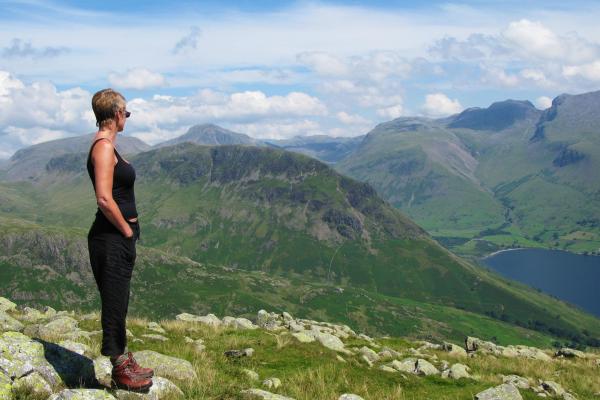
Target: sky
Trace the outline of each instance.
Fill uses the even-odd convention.
[[[576,94],[600,89],[600,2],[590,1],[427,1],[168,1],[0,1],[0,159],[10,157],[16,150],[36,143],[95,132],[95,120],[91,108],[91,97],[98,90],[111,86],[125,95],[131,115],[124,133],[153,144],[184,134],[191,125],[210,122],[253,137],[277,139],[308,135],[353,136],[364,134],[378,124],[398,117],[417,116],[436,118],[452,115],[470,107],[488,107],[492,102],[508,99],[528,100],[541,110],[549,107],[553,98],[563,93]]]

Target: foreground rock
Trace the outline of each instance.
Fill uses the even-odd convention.
[[[507,383],[488,389],[475,395],[475,400],[522,400],[522,396],[517,388],[511,384],[505,384]]]
[[[243,390],[239,393],[244,397],[242,398],[251,399],[274,400],[294,400],[293,398],[287,397],[282,395],[276,394],[260,389],[254,388]]]
[[[153,377],[153,384],[148,392],[149,393],[134,393],[129,391],[119,390],[115,391],[115,397],[118,399],[122,399],[157,400],[163,399],[167,396],[171,396],[175,395],[180,397],[184,395],[182,391],[173,383],[166,378],[158,377]]]
[[[66,389],[49,397],[48,400],[112,400],[116,398],[104,390],[90,389]]]
[[[134,357],[139,364],[154,369],[154,375],[171,379],[180,380],[196,379],[197,375],[192,365],[189,361],[169,356],[150,350],[142,350],[144,351],[135,352]]]

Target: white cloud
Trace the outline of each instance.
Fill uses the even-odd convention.
[[[150,71],[144,68],[134,68],[122,73],[110,73],[108,79],[110,84],[118,88],[133,89],[141,90],[151,88],[161,87],[166,85],[166,80],[161,74]]]
[[[241,124],[233,124],[229,127],[234,131],[244,133],[252,137],[262,139],[284,139],[296,136],[305,136],[323,134],[318,122],[311,120],[284,120],[273,122],[261,122]]]
[[[519,83],[519,77],[516,75],[507,73],[504,69],[496,67],[484,65],[480,65],[483,72],[481,82],[491,84],[496,86],[505,87],[516,87]]]
[[[348,125],[367,125],[371,124],[371,121],[357,114],[350,114],[346,112],[342,111],[336,114],[337,119],[341,122]]]
[[[538,109],[544,110],[552,106],[552,98],[545,96],[540,96],[535,100],[535,104]]]
[[[381,108],[376,110],[377,114],[378,115],[385,118],[394,119],[404,115],[404,109],[402,104],[398,104],[383,108]]]
[[[426,96],[425,102],[422,108],[424,114],[433,117],[441,117],[450,115],[458,113],[462,111],[463,107],[457,99],[452,100],[442,93],[433,93]]]
[[[175,45],[172,51],[175,54],[183,52],[190,50],[196,50],[198,46],[198,42],[201,36],[201,32],[200,28],[196,26],[192,26],[189,33],[178,41]]]
[[[564,66],[562,72],[565,77],[570,78],[579,76],[591,81],[600,81],[600,59],[591,63],[580,65],[574,65]]]

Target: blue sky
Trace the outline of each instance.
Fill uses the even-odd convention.
[[[111,86],[123,92],[133,113],[126,132],[152,144],[182,134],[193,124],[210,122],[260,138],[284,138],[296,135],[326,134],[334,136],[352,136],[366,133],[378,123],[402,116],[443,117],[473,106],[485,107],[493,102],[509,98],[530,100],[541,109],[548,106],[552,98],[564,92],[577,93],[600,89],[600,27],[596,18],[600,10],[599,2],[517,1],[422,2],[418,1],[244,1],[232,2],[86,1],[70,2],[29,0],[0,2],[0,158],[9,157],[16,149],[43,141],[87,133],[95,129],[89,103],[94,91]]]

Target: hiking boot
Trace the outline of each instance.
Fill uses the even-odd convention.
[[[131,358],[126,358],[123,362],[118,365],[113,366],[112,373],[112,383],[114,387],[136,392],[144,392],[150,389],[153,383],[151,378],[140,376],[133,368]]]
[[[152,368],[144,368],[139,365],[133,356],[133,352],[128,352],[127,354],[128,358],[130,361],[130,367],[138,377],[143,378],[152,378],[153,376],[153,372],[154,372]]]

